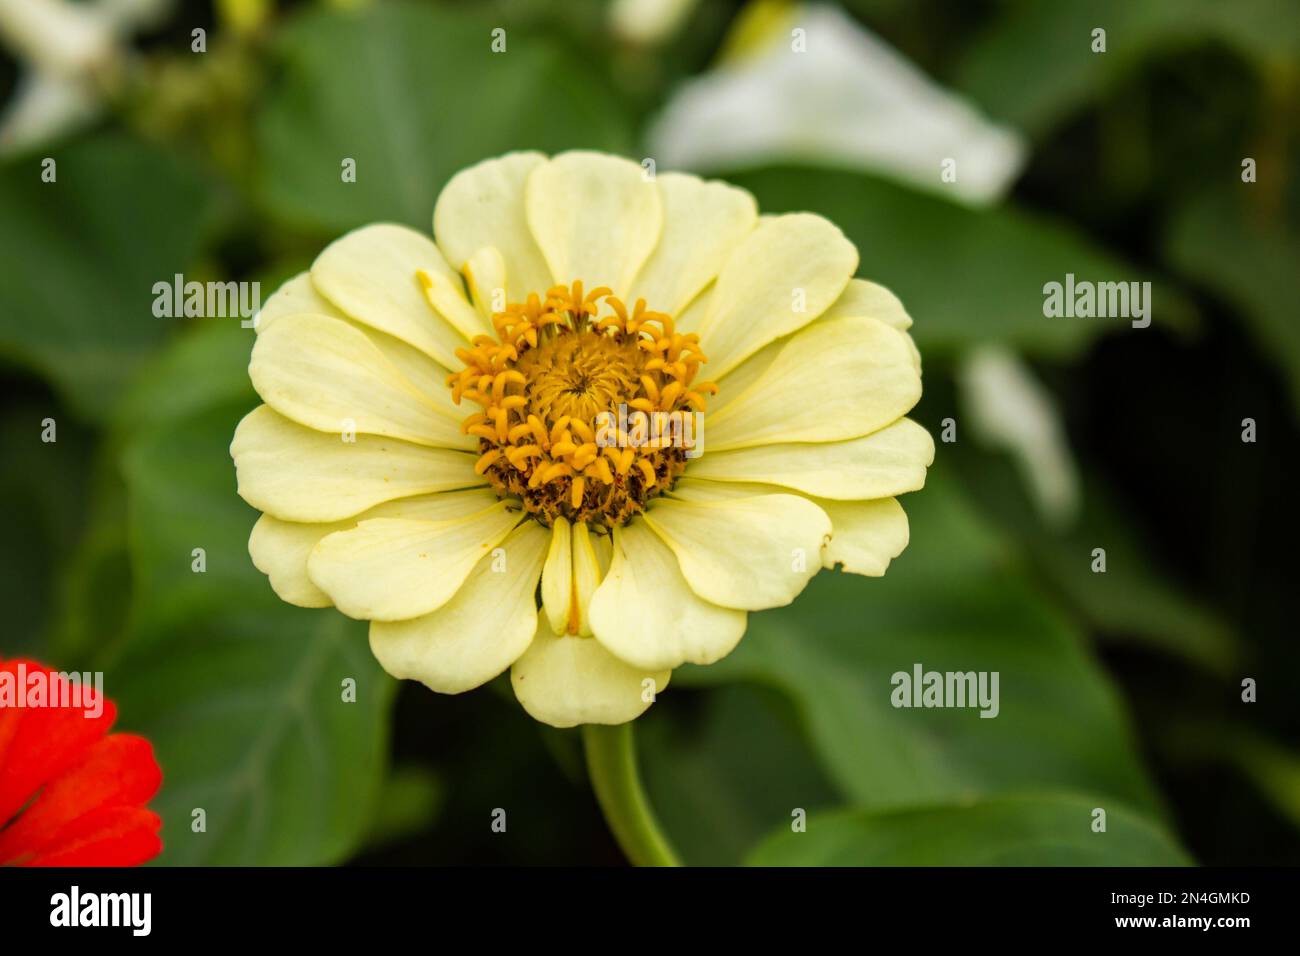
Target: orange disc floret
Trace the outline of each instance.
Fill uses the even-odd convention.
[[[466,417],[461,430],[480,439],[476,472],[488,479],[499,495],[517,497],[527,510],[548,526],[558,517],[606,528],[621,524],[643,509],[647,500],[671,487],[682,471],[695,435],[695,416],[702,415],[716,384],[694,381],[706,359],[694,334],[679,333],[670,315],[648,310],[643,299],[630,310],[604,286],[586,292],[581,281],[549,288],[544,298],[535,293],[491,316],[496,336],[481,335],[456,353],[466,367],[447,378],[455,403],[467,401],[480,407]]]

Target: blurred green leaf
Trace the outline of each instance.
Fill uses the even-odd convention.
[[[971,490],[984,515],[1014,535],[1027,554],[1032,573],[1050,586],[1078,617],[1107,636],[1138,640],[1220,674],[1227,674],[1242,654],[1239,634],[1215,610],[1175,586],[1164,563],[1155,559],[1138,532],[1138,525],[1113,497],[1097,475],[1086,475],[1081,492],[1081,513],[1065,528],[1052,528],[1043,522],[1009,460],[959,443],[951,449],[967,488]],[[1107,573],[1092,573],[1092,549],[1104,546],[1107,559]]]
[[[369,846],[376,847],[402,840],[429,828],[441,812],[445,799],[445,784],[435,772],[423,766],[396,767],[385,781],[377,805],[383,809],[376,816],[366,841]]]
[[[1139,762],[1119,697],[1086,649],[1078,630],[1007,560],[1002,544],[967,505],[942,466],[934,467],[923,491],[902,499],[911,523],[911,544],[881,580],[823,571],[792,606],[752,615],[748,633],[732,656],[707,668],[681,667],[674,676],[675,686],[707,686],[743,680],[761,681],[786,692],[794,702],[823,767],[848,803],[865,808],[898,808],[1031,789],[1057,789],[1106,794],[1147,812],[1158,809],[1157,799]],[[900,671],[910,675],[918,662],[926,671],[998,671],[1000,710],[995,719],[980,718],[977,708],[893,708],[891,676]]]
[[[993,342],[1011,346],[1027,354],[1061,358],[1079,354],[1096,336],[1130,330],[1129,321],[1121,318],[1050,318],[1043,315],[1043,285],[1072,273],[1081,281],[1140,281],[1152,278],[1095,246],[1061,223],[1007,208],[976,210],[859,173],[791,167],[775,167],[727,177],[755,194],[764,213],[809,210],[830,218],[857,244],[861,259],[858,273],[895,291],[915,321],[911,332],[926,357]],[[1153,324],[1182,327],[1188,319],[1188,305],[1174,293],[1153,283]]]
[[[1166,235],[1166,256],[1190,281],[1203,286],[1223,297],[1229,305],[1240,311],[1261,352],[1269,356],[1286,376],[1296,416],[1300,417],[1300,323],[1296,319],[1296,304],[1300,299],[1300,238],[1280,220],[1247,203],[1251,191],[1264,187],[1237,182],[1231,187],[1206,192],[1192,199],[1174,220]]]
[[[399,221],[428,230],[437,193],[452,175],[462,168],[513,149],[530,148],[551,152],[581,147],[626,153],[633,139],[623,112],[589,61],[552,41],[518,28],[508,29],[506,53],[492,52],[493,32],[500,22],[421,5],[397,2],[349,12],[313,12],[292,23],[278,38],[284,76],[270,93],[258,122],[266,198],[273,212],[287,221],[334,233],[377,220]],[[344,183],[341,174],[345,157],[356,161],[356,182]]]
[[[788,823],[795,808],[809,811],[838,804],[836,793],[823,774],[802,735],[789,700],[769,689],[750,685],[723,686],[707,694],[667,693],[637,724],[639,760],[650,801],[667,833],[687,865],[737,865],[758,840],[783,822]]]
[[[367,649],[365,626],[333,611],[296,609],[280,602],[248,558],[247,538],[257,514],[238,498],[228,448],[237,421],[255,403],[245,372],[253,334],[233,320],[178,343],[125,404],[136,411],[121,424],[134,598],[129,635],[104,664],[109,692],[119,703],[123,725],[145,734],[155,743],[165,782],[155,804],[164,820],[164,863],[308,865],[337,862],[349,856],[368,831],[387,762],[389,712],[395,684],[380,670]],[[205,810],[207,832],[192,832],[192,812]],[[205,549],[206,572],[192,571],[194,548]],[[182,395],[181,409],[166,414],[167,396]],[[355,704],[344,700],[343,685],[355,680]],[[161,404],[150,409],[148,395]]]
[[[776,866],[1177,866],[1191,862],[1169,836],[1146,820],[1117,804],[1070,795],[1010,795],[958,805],[889,812],[845,811],[809,817],[806,832],[778,831],[750,856],[750,864]],[[1106,809],[1106,832],[1092,832],[1093,808]]]
[[[1201,41],[1219,41],[1260,63],[1283,62],[1300,55],[1300,5],[1272,0],[1238,0],[1230,5],[1219,0],[1092,0],[1088,4],[1031,2],[1005,5],[1005,12],[974,44],[959,68],[955,86],[975,99],[995,117],[1041,135],[1076,109],[1098,96],[1144,59]],[[1106,29],[1106,52],[1092,52],[1092,30]]]
[[[93,457],[92,436],[62,411],[54,401],[23,397],[8,401],[0,415],[0,448],[4,448],[4,467],[0,474],[0,498],[5,504],[5,531],[0,537],[0,605],[6,610],[6,624],[0,647],[0,656],[29,653],[48,658],[47,632],[55,618],[59,569],[74,552],[84,519],[84,488]],[[46,419],[53,419],[55,442],[43,441]]]
[[[50,148],[46,154],[57,161],[57,181],[42,182],[42,156],[9,159],[0,169],[0,259],[6,263],[4,283],[0,283],[0,352],[46,376],[81,418],[102,422],[123,387],[148,354],[164,340],[176,320],[153,316],[154,283],[169,281],[193,261],[215,208],[213,186],[173,156],[115,134]]]

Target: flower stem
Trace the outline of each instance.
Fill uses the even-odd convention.
[[[582,727],[588,771],[597,798],[607,822],[619,845],[632,863],[639,866],[681,866],[679,858],[661,829],[644,791],[637,768],[632,722],[614,726],[587,724]]]

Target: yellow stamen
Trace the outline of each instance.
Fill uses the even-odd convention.
[[[461,431],[480,440],[475,472],[486,477],[498,495],[518,498],[526,510],[548,526],[560,517],[604,532],[642,511],[650,498],[670,487],[685,466],[685,447],[674,439],[669,419],[705,410],[705,395],[718,391],[714,384],[692,382],[705,359],[695,335],[678,333],[672,316],[649,309],[639,298],[630,309],[604,286],[587,290],[581,280],[534,293],[490,316],[495,335],[476,335],[470,347],[455,351],[465,367],[445,378],[455,403],[467,401],[479,407],[465,418]],[[427,291],[435,282],[423,272],[416,277]],[[630,424],[628,414],[641,420]]]

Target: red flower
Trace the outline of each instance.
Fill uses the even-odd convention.
[[[59,866],[128,866],[141,864],[161,852],[160,818],[144,806],[161,785],[161,773],[148,740],[129,734],[108,734],[117,714],[113,701],[104,698],[102,710],[93,703],[93,689],[82,686],[91,697],[67,706],[12,706],[13,698],[0,698],[0,865]],[[30,660],[0,661],[0,679],[23,694],[31,681],[47,682],[54,671]]]

